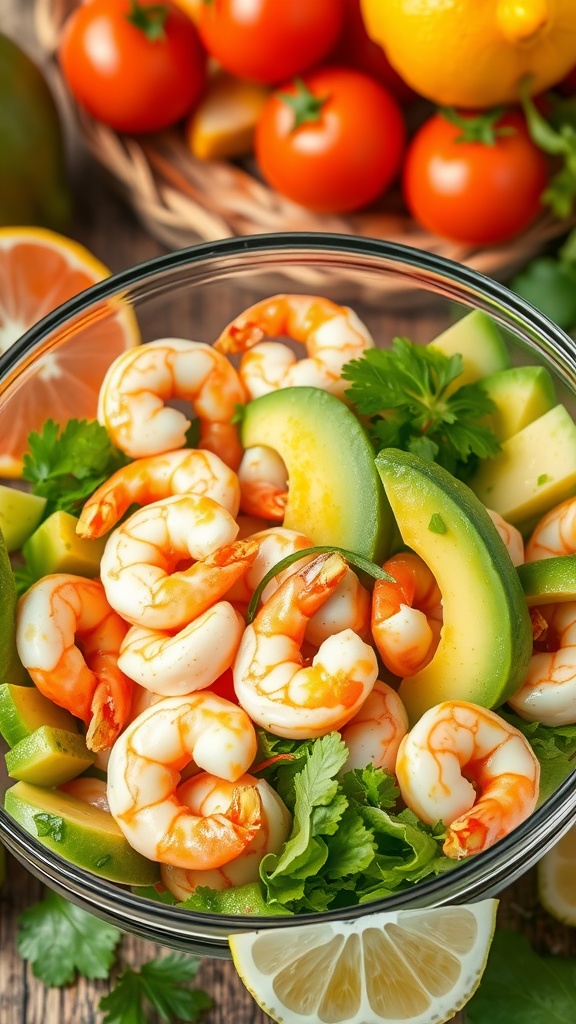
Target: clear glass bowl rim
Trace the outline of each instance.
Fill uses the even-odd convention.
[[[163,941],[178,936],[207,942],[207,950],[225,945],[228,933],[247,929],[287,926],[355,918],[385,910],[429,906],[465,900],[483,892],[490,877],[501,878],[509,867],[510,880],[522,872],[520,854],[523,849],[528,866],[538,858],[538,846],[549,846],[576,818],[576,791],[574,771],[526,822],[489,849],[458,865],[457,869],[418,884],[391,897],[356,906],[288,917],[234,916],[192,912],[148,900],[77,867],[45,848],[0,807],[0,837],[14,854],[46,883],[106,918],[139,933]],[[316,232],[284,232],[218,240],[194,245],[155,257],[114,274],[67,301],[28,330],[0,358],[0,381],[4,381],[24,358],[56,329],[92,306],[166,271],[175,271],[205,261],[246,254],[247,258],[293,250],[311,254],[334,253],[371,258],[381,262],[384,271],[393,264],[402,269],[422,271],[431,282],[440,278],[454,284],[461,300],[481,301],[487,308],[502,312],[530,335],[541,337],[576,374],[576,346],[569,336],[537,309],[499,283],[462,264],[411,246],[344,234]]]

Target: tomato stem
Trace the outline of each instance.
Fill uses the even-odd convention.
[[[321,117],[322,109],[330,96],[318,97],[311,92],[301,78],[294,78],[295,93],[278,92],[278,96],[291,108],[294,114],[294,123],[292,128],[293,132],[302,125],[319,121]]]
[[[164,28],[168,13],[168,7],[165,3],[161,3],[145,6],[138,2],[138,0],[130,0],[130,11],[126,16],[127,20],[146,36],[148,40],[153,41],[162,40],[165,36]]]
[[[495,145],[498,137],[515,134],[516,130],[512,125],[498,125],[498,122],[506,111],[505,107],[501,106],[491,110],[476,114],[461,114],[453,107],[443,107],[439,109],[439,114],[452,124],[461,129],[462,133],[454,139],[458,143],[479,143],[489,146]]]

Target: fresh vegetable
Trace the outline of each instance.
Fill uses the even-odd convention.
[[[534,365],[508,367],[490,374],[483,378],[480,383],[482,388],[494,404],[494,411],[490,413],[486,422],[500,443],[506,440],[554,407],[557,403],[554,382],[545,367]]]
[[[392,183],[399,172],[405,145],[405,129],[402,112],[393,97],[376,81],[359,72],[344,68],[323,68],[285,85],[272,94],[260,115],[255,135],[255,154],[261,172],[268,184],[293,201],[322,213],[348,212],[365,206],[380,196]]]
[[[450,384],[457,381],[462,372],[462,357],[457,354],[448,356],[431,346],[417,346],[405,338],[394,338],[391,350],[368,349],[361,358],[349,362],[343,370],[343,377],[351,383],[345,394],[359,414],[369,418],[368,428],[377,451],[390,447],[401,448],[438,462],[455,475],[465,476],[469,474],[468,460],[472,457],[490,458],[498,451],[499,445],[494,435],[482,421],[493,409],[493,404],[479,384],[466,384],[449,393]]]
[[[56,705],[42,694],[34,687],[5,683],[0,686],[0,733],[10,748],[44,725],[73,732],[78,730],[76,720],[71,713]]]
[[[49,890],[45,890],[42,899],[28,907],[20,916],[17,942],[20,955],[30,962],[33,974],[48,987],[61,987],[74,983],[79,975],[89,979],[108,979],[117,959],[123,932],[114,926],[104,922]],[[147,1024],[149,1008],[156,1011],[167,1024],[178,1021],[197,1022],[203,1013],[214,1004],[211,998],[204,990],[188,987],[196,977],[201,963],[196,957],[173,953],[142,964],[139,970],[129,967],[124,968],[106,996],[101,998],[97,1008],[104,1014],[103,1024]]]
[[[58,51],[58,59],[69,90],[80,106],[94,117],[120,132],[140,133],[158,131],[176,123],[189,113],[200,97],[206,82],[206,57],[194,23],[169,0],[89,0],[74,8],[64,26]]]
[[[100,999],[99,1008],[104,1014],[103,1024],[146,1024],[148,1007],[157,1012],[165,1022],[185,1021],[194,1024],[213,1006],[213,1000],[203,989],[189,988],[189,983],[196,978],[200,965],[199,959],[185,954],[172,953],[166,956],[152,960],[142,965],[138,971],[128,967],[123,970],[110,994]]]
[[[410,453],[384,448],[375,459],[405,546],[422,557],[432,572],[442,593],[443,625],[439,643],[431,660],[416,673],[402,680],[398,691],[413,725],[429,708],[448,700],[464,700],[489,708],[497,708],[522,684],[532,652],[532,627],[522,588],[507,550],[485,508],[462,482],[457,480],[441,467]]]
[[[278,83],[308,69],[325,57],[335,42],[341,29],[343,16],[343,0],[292,0],[281,3],[276,0],[252,0],[248,6],[243,0],[202,0],[197,26],[206,51],[225,69],[240,78],[271,85]]]
[[[458,377],[447,386],[449,394],[461,385],[479,382],[487,376],[510,367],[510,354],[500,331],[491,317],[483,310],[475,309],[458,319],[428,343],[428,347],[449,357],[456,356],[461,358],[462,369]]]
[[[12,552],[21,549],[23,543],[39,524],[43,516],[46,504],[46,498],[25,491],[21,491],[7,485],[0,485],[0,526],[8,551]]]
[[[361,6],[368,34],[383,47],[392,65],[416,92],[438,104],[474,108],[489,108],[498,104],[518,102],[520,81],[530,75],[530,90],[534,95],[561,81],[576,63],[576,34],[574,30],[574,9],[572,0],[524,0],[520,3],[498,0],[409,0],[361,0]]]
[[[537,308],[567,332],[576,328],[576,263],[563,259],[560,254],[537,256],[526,264],[512,279],[509,283],[510,288]]]
[[[64,140],[58,108],[42,71],[14,41],[0,32],[0,224],[36,224],[61,230],[69,220],[72,203],[65,158]]]
[[[340,546],[371,559],[383,558],[388,550],[392,528],[390,511],[374,466],[374,453],[364,430],[352,412],[336,397],[318,389],[298,386],[278,390],[253,400],[245,407],[241,428],[241,440],[245,448],[263,444],[276,450],[286,465],[290,481],[284,525],[309,537],[312,542]],[[356,501],[349,501],[353,492]]]
[[[543,209],[541,198],[549,179],[548,158],[530,137],[522,114],[517,110],[494,111],[481,117],[468,111],[441,111],[431,116],[414,135],[408,147],[403,168],[403,192],[406,204],[417,221],[434,234],[471,245],[496,245],[514,237],[529,226]]]
[[[465,1024],[552,1024],[572,1024],[576,1016],[576,961],[572,958],[536,953],[525,936],[503,929],[498,929],[495,934],[481,985],[466,1007],[464,1014]]]

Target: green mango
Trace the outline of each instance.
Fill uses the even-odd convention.
[[[58,108],[43,73],[30,57],[11,39],[0,32],[0,225],[38,225],[60,231],[67,225],[71,212],[71,194],[66,172],[64,140]]]

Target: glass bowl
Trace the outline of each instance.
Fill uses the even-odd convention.
[[[62,345],[97,344],[97,338],[117,316],[135,316],[143,341],[165,336],[180,336],[211,343],[232,318],[253,302],[281,291],[319,293],[353,306],[372,332],[377,344],[387,345],[395,334],[425,343],[450,322],[472,309],[486,310],[501,329],[518,363],[540,361],[553,374],[560,400],[573,412],[576,395],[576,357],[572,341],[542,314],[502,286],[465,267],[417,249],[345,235],[289,233],[222,240],[174,252],[112,276],[61,306],[13,344],[0,359],[0,429],[13,414],[12,401],[49,362],[50,353]],[[12,854],[49,887],[120,928],[171,947],[214,957],[229,958],[227,935],[241,931],[340,918],[350,919],[378,911],[472,901],[496,894],[535,863],[576,819],[576,788],[572,775],[519,827],[493,847],[459,864],[451,871],[384,900],[340,910],[291,918],[226,916],[194,913],[149,900],[74,866],[48,850],[0,809],[0,838]],[[0,775],[0,789],[3,794],[10,780]],[[52,417],[58,421],[57,389]]]

